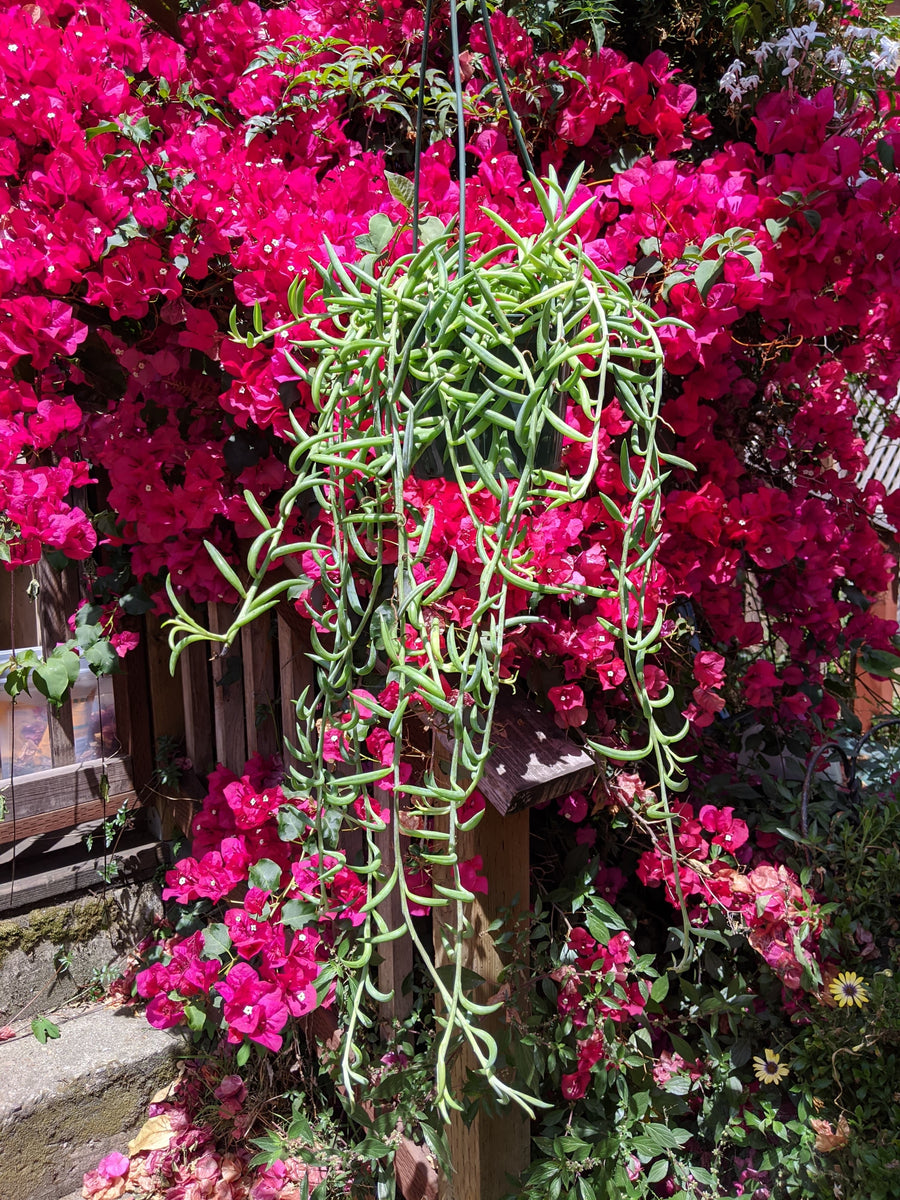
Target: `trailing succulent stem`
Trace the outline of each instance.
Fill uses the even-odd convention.
[[[462,944],[474,895],[462,882],[458,837],[480,819],[465,807],[486,769],[508,633],[540,620],[536,607],[541,597],[572,594],[572,585],[553,585],[536,576],[524,541],[530,520],[546,510],[583,498],[595,484],[602,406],[614,395],[633,426],[622,445],[621,470],[632,504],[627,512],[603,499],[624,540],[614,590],[581,585],[581,597],[618,601],[619,620],[605,626],[618,638],[647,731],[645,745],[625,749],[591,741],[598,758],[653,761],[660,788],[657,818],[668,820],[667,792],[681,786],[675,736],[663,732],[656,718],[673,694],[651,699],[644,684],[644,663],[660,647],[661,615],[646,629],[642,610],[659,540],[662,483],[667,460],[654,441],[663,377],[655,314],[637,302],[623,281],[599,269],[585,254],[574,231],[592,199],[573,207],[578,174],[563,188],[552,176],[545,188],[531,178],[546,220],[541,234],[525,238],[497,214],[490,214],[506,240],[479,255],[476,239],[468,239],[462,270],[451,233],[422,221],[425,244],[376,271],[373,259],[345,265],[329,245],[322,288],[305,307],[298,288],[291,289],[292,311],[313,333],[293,343],[290,363],[310,388],[314,417],[307,426],[293,413],[293,480],[273,521],[247,496],[263,530],[248,551],[248,585],[223,561],[216,563],[242,599],[230,628],[217,638],[227,646],[245,625],[297,588],[312,622],[310,657],[316,680],[299,698],[290,772],[295,789],[314,798],[320,870],[334,872],[345,859],[337,837],[342,826],[363,830],[366,854],[353,868],[367,883],[367,899],[354,941],[337,946],[337,970],[350,985],[342,1074],[348,1090],[366,1081],[353,1067],[366,994],[381,1001],[370,976],[379,945],[401,935],[412,938],[440,1000],[436,1074],[437,1104],[445,1116],[458,1104],[448,1089],[448,1060],[463,1040],[499,1097],[531,1111],[541,1102],[507,1085],[495,1071],[498,1046],[479,1020],[493,1009],[475,1003],[464,986]],[[433,543],[435,509],[416,500],[418,483],[440,476],[455,488],[474,526],[478,560],[468,620],[454,622],[440,603],[457,582],[459,560],[440,558]],[[418,935],[410,909],[420,905],[447,907],[446,946],[452,970],[437,970]],[[439,771],[435,754],[414,775],[406,761],[411,720],[434,730],[446,760]],[[417,894],[403,870],[406,842],[419,845],[418,861],[443,873],[430,898]],[[173,663],[184,646],[209,634],[188,617],[171,587]],[[306,578],[269,583],[267,572],[281,560],[305,558]],[[299,533],[297,516],[313,500],[321,512],[315,530]],[[387,896],[398,890],[403,922],[393,928],[383,916]],[[578,474],[566,471],[563,443],[583,443]],[[396,683],[390,707],[372,696]],[[375,729],[382,730],[378,757],[370,749]]]

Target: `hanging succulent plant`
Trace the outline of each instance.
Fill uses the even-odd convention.
[[[597,467],[595,418],[609,382],[627,402],[642,361],[650,354],[645,315],[638,317],[633,296],[622,282],[602,271],[585,255],[572,231],[593,200],[570,211],[580,172],[576,172],[564,190],[552,178],[546,190],[533,182],[547,222],[539,237],[523,238],[499,214],[488,214],[508,239],[457,268],[457,249],[444,231],[416,253],[397,259],[376,279],[369,262],[344,267],[331,250],[328,286],[321,294],[324,311],[307,316],[315,335],[298,347],[314,355],[315,371],[296,370],[309,378],[317,406],[331,392],[347,394],[362,387],[373,402],[373,415],[384,403],[393,407],[404,431],[402,470],[422,475],[455,477],[460,484],[478,481],[498,495],[496,478],[528,475],[530,484],[571,486],[558,472],[562,438],[584,439],[565,414],[569,404],[583,411],[594,428],[590,461],[579,489],[583,491]],[[477,253],[477,240],[469,239],[469,252]]]
[[[461,879],[456,836],[478,821],[460,814],[486,768],[507,632],[539,618],[509,607],[511,588],[546,596],[572,590],[537,578],[522,544],[531,517],[584,495],[597,474],[600,418],[605,401],[614,395],[633,424],[622,452],[623,481],[634,502],[626,514],[608,499],[609,518],[622,526],[623,558],[614,572],[618,590],[581,586],[583,595],[618,599],[620,619],[608,628],[617,637],[651,734],[644,748],[620,750],[597,744],[597,753],[630,760],[654,754],[663,789],[679,785],[672,737],[661,734],[654,716],[671,695],[651,700],[643,683],[644,659],[659,646],[659,621],[648,631],[628,610],[643,594],[658,538],[662,458],[654,442],[663,366],[654,313],[636,302],[625,283],[595,267],[573,232],[587,204],[571,209],[578,175],[564,188],[552,177],[544,188],[533,180],[547,222],[539,235],[526,238],[494,214],[508,240],[468,263],[445,231],[375,276],[369,263],[346,266],[329,246],[321,291],[305,311],[298,288],[289,297],[296,316],[313,334],[294,344],[293,366],[309,384],[317,417],[308,430],[294,420],[293,482],[272,525],[249,495],[247,499],[264,528],[248,553],[249,587],[225,566],[243,601],[224,642],[283,595],[285,583],[266,584],[268,567],[285,556],[309,555],[319,590],[306,593],[317,682],[298,701],[292,783],[315,800],[320,861],[343,862],[337,831],[348,824],[364,830],[368,855],[356,869],[369,890],[355,941],[335,966],[347,989],[348,1020],[343,1065],[347,1088],[364,1081],[355,1071],[354,1038],[366,993],[380,998],[371,971],[378,944],[404,934],[414,941],[446,1013],[436,1058],[437,1105],[446,1113],[457,1104],[449,1091],[447,1061],[461,1037],[500,1097],[531,1109],[540,1102],[513,1090],[495,1072],[497,1045],[479,1020],[486,1011],[465,993],[461,946],[469,928],[467,906],[474,898]],[[438,604],[456,582],[455,553],[438,579],[430,573],[435,512],[418,508],[407,494],[415,474],[424,470],[449,475],[473,522],[480,566],[476,598],[465,623],[448,621]],[[404,838],[419,839],[419,862],[450,872],[428,903],[451,906],[447,949],[453,970],[438,972],[418,936],[410,908],[421,903],[402,870]],[[426,711],[451,750],[446,774],[429,762],[414,779],[402,770],[410,720]],[[391,710],[357,698],[376,669],[397,685],[397,703]],[[184,612],[170,588],[176,615],[172,630],[173,658],[189,642],[208,635]],[[325,519],[306,540],[285,541],[308,499],[317,500]],[[589,444],[580,473],[573,478],[558,461],[562,440]],[[357,802],[376,784],[391,803],[385,821],[375,803],[359,814]],[[403,922],[392,929],[381,915],[385,897],[398,888]],[[368,740],[377,725],[391,750],[374,762]],[[479,517],[479,495],[493,497],[496,520]],[[339,729],[340,761],[322,731]],[[388,867],[383,856],[384,836],[394,839]]]
[[[307,304],[297,283],[288,292],[289,309],[313,336],[295,342],[289,362],[310,388],[315,418],[308,429],[292,415],[295,446],[289,462],[294,479],[272,524],[249,493],[246,501],[264,529],[249,550],[247,587],[211,546],[210,553],[243,600],[231,627],[215,639],[228,645],[244,625],[277,603],[289,585],[265,583],[268,569],[282,557],[306,555],[318,583],[306,592],[316,683],[297,699],[291,782],[315,802],[318,863],[344,864],[339,831],[349,825],[365,832],[365,862],[354,865],[368,892],[353,944],[338,943],[330,971],[342,980],[347,1017],[341,1068],[347,1092],[364,1083],[356,1040],[366,994],[385,1001],[372,980],[378,945],[408,935],[431,978],[441,1010],[435,1068],[436,1104],[445,1117],[460,1105],[449,1087],[448,1059],[463,1041],[502,1102],[515,1101],[531,1114],[542,1102],[509,1086],[497,1071],[497,1045],[481,1018],[494,1010],[474,1002],[465,984],[463,942],[472,933],[467,908],[475,898],[463,881],[457,838],[479,821],[465,808],[487,764],[507,634],[540,617],[509,603],[514,588],[542,596],[570,593],[573,585],[550,584],[533,569],[525,541],[529,521],[543,511],[583,498],[598,474],[601,413],[613,396],[632,424],[622,443],[621,473],[629,511],[602,496],[610,520],[621,527],[621,558],[612,568],[614,589],[580,585],[582,596],[617,601],[618,622],[598,618],[617,642],[648,733],[643,746],[588,742],[600,759],[653,760],[660,805],[644,816],[666,822],[673,860],[676,848],[666,793],[683,785],[675,746],[681,733],[664,733],[655,715],[672,700],[672,688],[652,698],[645,683],[645,660],[660,647],[661,615],[645,630],[644,603],[658,542],[665,457],[655,445],[664,364],[653,311],[637,301],[624,281],[600,269],[584,252],[575,228],[593,200],[573,208],[580,170],[562,187],[553,174],[543,187],[535,177],[521,128],[507,93],[484,0],[480,4],[488,49],[522,162],[546,220],[541,233],[525,238],[497,213],[488,214],[507,239],[483,252],[466,232],[465,133],[456,6],[449,7],[457,117],[458,221],[452,232],[419,212],[424,96],[433,0],[425,0],[414,179],[388,181],[409,191],[413,250],[376,272],[376,256],[393,244],[395,232],[381,213],[358,248],[374,252],[346,265],[328,244],[321,291]],[[436,513],[410,498],[414,479],[439,475],[453,481],[474,528],[477,562],[464,567],[471,601],[465,621],[448,620],[439,603],[455,585],[460,566],[455,550],[446,563],[431,545]],[[445,771],[428,761],[416,778],[403,768],[409,722],[426,712],[449,750]],[[450,968],[438,970],[417,932],[411,909],[423,903],[448,907],[442,937]],[[414,893],[402,867],[405,841],[418,842],[417,861],[445,873],[427,902]],[[171,587],[173,663],[184,646],[209,635],[183,610]],[[358,696],[376,670],[397,689],[391,708]],[[321,508],[322,521],[306,540],[287,541],[311,499]],[[577,477],[567,471],[561,452],[564,441],[586,443]],[[385,900],[396,890],[403,919],[392,927],[384,917]],[[256,337],[292,333],[293,323],[265,334],[257,320]],[[378,761],[371,752],[373,730],[380,731]],[[496,516],[482,517],[486,495]]]

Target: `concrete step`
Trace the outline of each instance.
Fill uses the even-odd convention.
[[[65,1009],[52,1016],[60,1028],[60,1037],[41,1045],[24,1022],[19,1036],[0,1044],[0,1200],[59,1200],[70,1195],[79,1196],[83,1174],[114,1149],[124,1152],[128,1142],[146,1120],[146,1107],[152,1095],[176,1075],[178,1057],[184,1053],[184,1042],[177,1033],[152,1029],[142,1016],[129,1016],[124,1011],[97,1006],[85,1009]]]

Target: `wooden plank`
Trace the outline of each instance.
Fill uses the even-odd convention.
[[[77,847],[82,847],[85,835],[96,831],[97,818],[92,818],[73,826],[57,830],[50,830],[31,835],[19,836],[15,842],[7,842],[0,849],[0,869],[16,860],[19,872],[31,860],[46,863],[48,856],[71,850]]]
[[[136,795],[133,791],[109,796],[106,802],[99,799],[86,800],[68,808],[62,808],[13,821],[11,814],[0,825],[0,845],[19,844],[20,839],[37,838],[47,834],[71,828],[83,823],[97,821],[112,815],[125,803],[129,809],[140,806]]]
[[[566,737],[549,716],[522,695],[498,700],[492,731],[491,753],[479,789],[501,814],[517,812],[533,805],[551,800],[591,785],[597,774],[597,767],[592,757],[582,748]],[[445,754],[449,754],[449,741],[445,731],[435,724],[434,731],[438,749]]]
[[[280,752],[280,741],[276,711],[276,699],[273,624],[268,613],[242,630],[241,641],[247,746],[248,758],[258,754],[270,756]]]
[[[480,854],[489,884],[488,895],[478,894],[467,910],[474,934],[460,945],[464,966],[478,973],[485,981],[474,993],[475,1002],[488,1004],[499,990],[498,976],[503,963],[488,928],[504,909],[527,914],[529,903],[529,811],[525,810],[502,815],[489,803],[477,829],[459,835],[458,852],[462,861]],[[448,1200],[498,1200],[511,1192],[510,1177],[516,1177],[529,1166],[531,1132],[528,1117],[512,1104],[492,1118],[480,1112],[469,1127],[454,1111],[448,1135],[454,1176],[445,1182],[442,1194]],[[435,961],[440,965],[450,961],[441,937],[450,907],[433,909]],[[456,1095],[461,1095],[467,1072],[477,1065],[468,1046],[458,1056],[452,1070],[452,1085]],[[496,1034],[503,1020],[503,1009],[482,1020],[488,1030]],[[449,884],[451,877],[447,868],[443,880]],[[435,879],[443,878],[435,869]]]
[[[407,934],[400,938],[380,944],[377,949],[381,960],[378,969],[378,987],[381,992],[393,992],[391,999],[380,1005],[382,1038],[387,1041],[394,1031],[392,1027],[394,1022],[403,1020],[411,1013],[413,999],[411,989],[404,994],[402,985],[413,970],[413,953],[412,942]],[[392,930],[404,924],[400,900],[399,888],[395,887],[379,908],[380,914]],[[393,830],[389,826],[384,831],[373,835],[382,857],[382,872],[386,877],[393,869],[395,861]]]
[[[146,643],[143,622],[128,622],[128,627],[139,632],[141,641],[122,660],[122,670],[113,676],[117,735],[123,754],[130,760],[133,785],[140,796],[150,785],[155,771],[155,761],[150,710],[148,702],[149,690]]]
[[[147,673],[154,758],[154,763],[160,763],[166,740],[169,746],[177,746],[179,755],[185,739],[185,710],[182,681],[182,661],[177,662],[174,673],[170,672],[170,652],[167,632],[163,628],[163,619],[159,613],[148,613],[146,619]],[[161,784],[155,781],[155,786],[150,790],[149,807],[155,814],[154,833],[168,841],[177,828],[172,799],[160,793]]]
[[[152,877],[159,863],[159,848],[156,842],[145,842],[140,845],[118,852],[111,852],[106,856],[96,855],[79,862],[45,870],[38,874],[16,878],[7,872],[0,872],[0,911],[4,912],[33,906],[52,897],[69,896],[76,892],[90,889],[99,890],[106,886],[101,872],[105,864],[113,859],[121,860],[120,871],[111,882],[111,886]]]
[[[243,674],[239,644],[223,655],[215,647],[212,658],[213,704],[216,756],[218,762],[239,774],[246,761],[245,715],[243,689]],[[209,629],[217,634],[230,628],[233,616],[232,606],[219,603],[210,603],[208,607]]]
[[[68,618],[75,612],[78,605],[77,577],[73,569],[58,571],[42,558],[36,569],[40,590],[38,598],[42,649],[46,656],[59,644],[69,638]],[[49,731],[52,762],[54,767],[70,765],[75,760],[73,716],[70,700],[59,706],[49,705]]]
[[[18,780],[0,779],[0,787],[10,805],[15,802],[17,819],[72,806],[100,796],[101,778],[105,769],[111,795],[134,790],[131,761],[127,758],[111,758],[104,760],[92,760],[62,768],[37,772]]]
[[[185,730],[184,710],[182,694],[182,668],[180,660],[173,675],[169,669],[170,652],[167,640],[167,632],[162,628],[162,615],[152,612],[147,614],[145,621],[147,657],[147,674],[154,747],[160,737],[171,737],[180,742],[184,738]]]
[[[208,647],[196,643],[186,648],[181,657],[182,706],[185,728],[185,747],[194,771],[200,775],[208,775],[215,765],[216,757],[212,703],[212,685]]]
[[[309,647],[308,626],[301,621],[290,605],[281,605],[277,612],[278,664],[283,743],[287,754],[287,745],[296,745],[295,736],[296,719],[295,703],[306,687],[315,685],[314,669],[307,656]]]
[[[3,569],[0,573],[0,649],[21,649],[38,646],[40,639],[36,601],[27,593],[32,573],[29,567],[12,570]]]

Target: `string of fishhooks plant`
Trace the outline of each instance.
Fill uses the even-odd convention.
[[[515,1101],[530,1113],[540,1102],[507,1085],[496,1073],[497,1044],[478,1019],[494,1010],[476,1003],[464,989],[462,943],[470,928],[466,908],[474,899],[461,880],[457,837],[478,822],[460,815],[486,769],[506,633],[539,619],[535,613],[507,615],[511,586],[540,597],[569,591],[536,578],[523,542],[529,516],[584,497],[597,470],[601,410],[608,393],[616,396],[634,427],[622,447],[622,477],[633,503],[626,515],[609,499],[606,510],[623,528],[623,549],[614,591],[582,586],[583,596],[617,597],[621,616],[615,634],[650,732],[644,748],[615,749],[592,742],[599,754],[627,761],[654,756],[660,786],[660,811],[674,860],[675,844],[666,790],[680,785],[677,757],[655,718],[673,693],[652,700],[644,683],[644,658],[658,648],[661,619],[645,632],[642,617],[658,538],[663,470],[654,437],[661,394],[663,357],[652,311],[638,304],[623,281],[599,270],[585,254],[573,231],[592,200],[571,211],[580,171],[562,188],[554,177],[540,186],[501,71],[484,0],[480,8],[489,52],[520,155],[546,221],[541,235],[524,240],[500,215],[488,213],[508,240],[468,262],[478,240],[466,237],[465,129],[456,7],[450,6],[460,181],[457,240],[433,218],[420,219],[419,195],[424,93],[434,0],[425,4],[413,186],[394,178],[392,188],[411,208],[413,252],[377,271],[374,254],[346,266],[329,245],[322,288],[307,310],[297,283],[287,296],[292,315],[312,328],[313,338],[297,343],[292,366],[309,385],[317,418],[309,430],[292,416],[295,444],[289,463],[295,478],[272,525],[251,496],[246,500],[264,529],[248,553],[248,588],[211,547],[214,559],[243,601],[223,640],[226,648],[244,625],[276,604],[289,584],[264,584],[269,567],[283,557],[309,553],[316,568],[318,600],[305,606],[314,623],[311,656],[317,682],[298,699],[292,784],[314,799],[321,887],[346,859],[338,847],[341,827],[355,824],[365,830],[365,862],[353,867],[367,881],[363,923],[354,946],[334,954],[349,995],[341,1074],[349,1093],[365,1079],[354,1068],[365,995],[384,1001],[371,976],[378,944],[405,935],[411,938],[441,1000],[436,1065],[436,1102],[445,1119],[458,1104],[448,1089],[448,1059],[461,1037],[502,1101]],[[447,621],[438,604],[453,589],[460,564],[454,551],[438,580],[431,571],[435,512],[416,509],[406,494],[412,475],[452,478],[474,527],[479,569],[477,599],[464,628]],[[403,838],[419,842],[418,862],[445,872],[428,903],[450,908],[441,933],[452,974],[448,983],[419,939],[409,906],[425,902],[411,892],[403,867]],[[440,727],[451,757],[445,774],[429,763],[417,782],[406,778],[407,721],[426,712]],[[556,469],[563,438],[590,443],[586,464],[578,479]],[[378,213],[361,247],[382,255],[400,234]],[[206,635],[176,602],[172,661],[183,646]],[[323,517],[310,541],[284,541],[312,497]],[[389,711],[361,691],[375,673],[397,685],[397,705]],[[375,766],[366,742],[379,721],[393,743],[389,765]],[[403,921],[390,929],[381,908],[397,888]],[[258,307],[247,343],[293,330],[293,324],[265,333]],[[493,497],[497,517],[486,523],[475,509],[479,492]],[[391,796],[388,822],[370,800],[373,787]],[[566,419],[569,407],[587,417],[588,436]],[[383,837],[391,837],[390,867],[384,867]],[[628,614],[635,596],[638,620]]]
[[[459,813],[482,778],[488,757],[505,640],[510,630],[540,619],[536,613],[508,612],[510,589],[525,589],[534,599],[572,591],[535,578],[523,540],[530,517],[585,496],[599,466],[598,438],[603,400],[615,394],[634,427],[622,445],[622,478],[633,499],[628,513],[606,500],[609,515],[622,526],[624,550],[616,571],[617,591],[582,585],[583,596],[619,599],[620,622],[603,624],[618,638],[650,734],[644,747],[624,749],[590,743],[601,756],[632,760],[654,755],[662,789],[657,816],[667,820],[666,789],[680,786],[674,740],[655,720],[672,693],[651,700],[643,681],[644,662],[660,645],[661,614],[649,630],[629,611],[632,596],[640,615],[659,538],[660,494],[665,458],[654,442],[663,371],[654,313],[638,303],[622,281],[600,270],[584,253],[573,230],[592,200],[572,209],[578,174],[564,188],[552,177],[545,188],[532,180],[547,223],[538,237],[523,238],[498,215],[489,214],[508,239],[459,270],[447,231],[374,275],[370,262],[345,266],[330,246],[316,303],[304,307],[302,289],[292,288],[291,309],[314,336],[294,343],[293,365],[310,386],[316,418],[307,430],[293,417],[292,483],[271,522],[251,494],[246,499],[263,529],[247,554],[248,584],[209,548],[242,601],[228,631],[214,635],[190,618],[171,588],[173,664],[184,647],[203,638],[230,644],[244,626],[277,603],[291,581],[265,582],[270,568],[284,557],[312,556],[316,588],[307,592],[316,683],[297,699],[291,785],[314,799],[319,860],[324,883],[347,861],[339,846],[341,828],[359,826],[365,833],[365,862],[349,864],[366,882],[367,898],[354,942],[336,947],[336,964],[348,997],[342,1073],[348,1090],[366,1081],[353,1067],[365,996],[384,1001],[371,976],[380,943],[410,936],[440,998],[435,1097],[444,1115],[458,1105],[448,1089],[448,1061],[461,1036],[499,1097],[531,1111],[538,1102],[513,1088],[496,1075],[497,1045],[479,1020],[494,1008],[475,1003],[464,987],[461,947],[469,929],[467,906],[475,899],[459,877],[458,836],[478,822]],[[438,603],[453,589],[459,565],[454,553],[439,579],[429,572],[435,512],[418,509],[407,496],[410,478],[439,468],[454,483],[474,525],[480,570],[476,603],[465,626],[448,621]],[[402,766],[409,721],[427,713],[449,748],[447,771],[438,775],[432,762],[411,780]],[[452,972],[437,971],[415,928],[410,905],[446,905],[445,940]],[[428,901],[414,893],[403,872],[404,839],[420,842],[419,861],[445,872]],[[564,438],[588,443],[585,467],[577,478],[538,458],[556,450]],[[375,763],[365,743],[379,723],[394,744],[390,764]],[[372,677],[397,684],[397,706],[387,710],[371,697]],[[314,499],[323,514],[312,535],[296,538],[297,517]],[[398,889],[403,923],[391,929],[381,912],[392,890]],[[479,517],[477,499],[492,496],[497,517],[488,523]],[[372,789],[391,799],[389,819],[381,820]],[[394,848],[387,868],[380,844],[389,829]],[[581,433],[567,410],[582,412],[592,433]],[[247,337],[251,344],[284,328]]]

